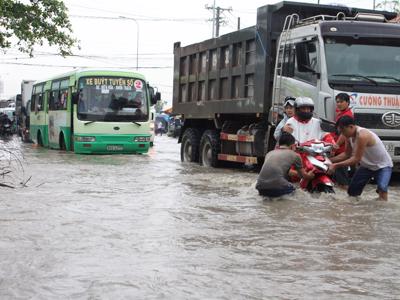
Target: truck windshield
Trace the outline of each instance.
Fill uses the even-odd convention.
[[[334,84],[338,82],[341,84],[350,84],[381,85],[400,86],[400,39],[366,38],[355,39],[351,37],[325,37],[325,44],[326,59],[329,83]]]
[[[106,121],[110,122],[115,121],[127,122],[136,121],[148,121],[148,107],[146,99],[146,93],[145,84],[142,80],[133,78],[111,77],[86,77],[79,80],[79,95],[77,113],[78,119],[88,121]]]

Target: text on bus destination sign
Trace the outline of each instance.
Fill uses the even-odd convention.
[[[109,85],[116,86],[130,86],[128,87],[135,86],[136,88],[140,87],[141,88],[142,87],[142,83],[141,81],[136,79],[122,78],[117,78],[97,77],[93,77],[89,78],[85,78],[85,82],[86,86],[98,86],[102,85],[103,87],[104,85],[111,86]]]

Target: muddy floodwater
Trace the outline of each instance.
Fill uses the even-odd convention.
[[[368,186],[360,200],[349,199],[344,192],[339,191],[333,195],[310,195],[299,191],[292,197],[278,201],[263,201],[253,188],[258,173],[249,170],[209,169],[193,164],[181,164],[177,140],[165,136],[156,138],[155,145],[147,155],[86,156],[39,148],[14,141],[8,145],[18,153],[23,166],[16,166],[16,177],[27,183],[25,187],[12,189],[0,187],[0,299],[400,299],[400,184],[393,181],[389,203],[377,202],[373,186]]]

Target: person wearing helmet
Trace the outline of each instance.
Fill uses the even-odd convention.
[[[310,140],[317,139],[321,140],[326,133],[322,131],[321,126],[321,121],[318,119],[313,117],[314,103],[312,99],[308,97],[297,97],[294,104],[295,113],[293,117],[289,119],[283,129],[283,130],[292,134],[295,138],[298,143],[303,143]]]
[[[286,96],[285,99],[283,107],[284,107],[284,117],[279,123],[276,128],[274,133],[274,137],[276,141],[279,141],[280,137],[282,133],[282,130],[289,118],[293,117],[294,115],[294,106],[295,98],[291,96]]]

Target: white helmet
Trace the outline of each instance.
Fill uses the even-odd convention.
[[[303,121],[307,121],[311,119],[313,115],[314,107],[314,103],[312,99],[308,97],[297,97],[294,104],[295,110],[295,114],[299,119]],[[298,109],[302,107],[310,107],[310,112],[303,112]]]

